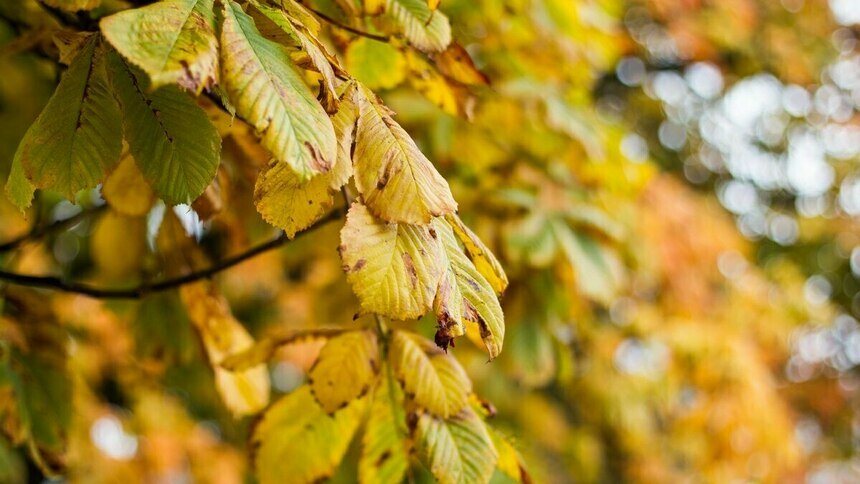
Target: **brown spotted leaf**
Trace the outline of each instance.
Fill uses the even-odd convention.
[[[321,351],[317,360],[307,376],[314,396],[327,413],[331,413],[345,406],[368,391],[379,369],[379,350],[375,334],[369,331],[353,331],[335,337],[329,340]]]

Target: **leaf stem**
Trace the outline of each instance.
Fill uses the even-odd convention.
[[[0,280],[16,285],[41,288],[85,295],[95,298],[106,299],[140,299],[149,294],[173,289],[200,280],[209,278],[218,273],[226,270],[258,255],[282,246],[291,240],[282,232],[278,237],[253,247],[246,251],[228,258],[203,270],[192,272],[185,275],[152,283],[143,283],[127,289],[103,288],[67,280],[54,276],[42,276],[28,275],[0,270]],[[294,240],[329,222],[339,219],[342,214],[342,210],[334,210],[316,222],[309,228],[295,236]]]

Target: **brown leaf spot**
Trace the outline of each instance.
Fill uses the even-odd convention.
[[[375,463],[375,467],[379,468],[391,457],[391,453],[389,450],[385,450],[380,456]]]
[[[359,259],[353,266],[351,269],[351,272],[355,272],[361,270],[366,264],[366,259]]]
[[[329,171],[331,167],[331,163],[323,158],[321,154],[313,144],[307,141],[303,142],[311,155],[311,164],[314,169],[319,172],[325,172]]]
[[[402,255],[403,262],[410,279],[411,284],[413,288],[416,288],[418,283],[418,277],[414,262],[412,258],[409,254],[404,252]]]

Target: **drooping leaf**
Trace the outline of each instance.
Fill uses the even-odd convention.
[[[165,0],[143,7],[125,10],[104,19],[100,23],[101,30],[106,39],[130,62],[148,74],[152,90],[167,84],[177,84],[196,93],[217,83],[218,71],[218,43],[215,33],[214,0]]]
[[[405,391],[417,405],[435,415],[446,418],[458,413],[466,406],[471,388],[471,383],[463,369],[455,359],[443,351],[430,341],[416,335],[401,331],[393,331],[389,352],[389,360],[396,376],[403,385]]]
[[[356,186],[361,193],[368,208],[374,215],[387,221],[417,224],[426,224],[435,216],[453,213],[457,207],[447,183],[418,148],[411,138],[392,117],[392,112],[379,102],[373,93],[362,87],[358,94],[359,116],[356,133],[355,148],[353,156]]]
[[[431,306],[441,272],[441,246],[428,227],[399,224],[388,224],[373,217],[365,206],[354,202],[347,215],[347,221],[341,232],[340,252],[347,278],[360,302],[362,310],[401,320],[416,318],[424,314]]]
[[[299,58],[298,63],[303,67],[308,68],[320,73],[325,94],[324,98],[328,101],[325,109],[331,113],[337,110],[337,100],[335,67],[341,74],[345,74],[337,63],[337,59],[327,51],[326,47],[299,21],[292,18],[284,10],[270,7],[256,2],[252,2],[253,12],[257,13],[270,22],[300,48],[305,58]],[[254,19],[261,18],[257,15]]]
[[[418,449],[422,459],[439,482],[447,484],[486,483],[490,480],[498,458],[498,454],[483,422],[470,408],[466,407],[462,412],[448,419],[444,419],[425,413],[419,415],[415,431]]]
[[[108,176],[102,186],[102,196],[116,212],[130,216],[142,216],[147,214],[155,201],[155,194],[140,171],[131,155],[127,153],[117,166]]]
[[[427,52],[441,52],[451,43],[451,28],[448,18],[441,12],[432,10],[428,5],[427,0],[387,0],[386,11],[400,26],[406,39],[417,49]]]
[[[251,19],[235,2],[229,0],[224,3],[224,19],[221,36],[222,81],[238,115],[253,125],[259,133],[263,144],[280,161],[288,164],[303,181],[330,169],[336,154],[336,140],[331,121],[290,61],[284,47],[262,37]]]
[[[232,315],[224,298],[217,294],[212,286],[206,283],[194,283],[181,286],[180,294],[187,309],[190,320],[198,331],[215,374],[217,388],[226,406],[235,416],[253,414],[266,406],[269,399],[270,385],[267,367],[263,364],[241,371],[231,372],[220,366],[221,361],[230,355],[252,347],[254,341],[248,332]]]
[[[345,52],[345,65],[350,74],[370,89],[391,89],[400,84],[406,77],[406,60],[402,52],[391,44],[364,38],[357,38],[350,43]]]
[[[343,92],[340,97],[339,110],[332,118],[332,123],[334,127],[337,141],[337,151],[335,165],[327,175],[330,181],[330,189],[338,190],[347,183],[353,175],[352,147],[354,139],[356,122],[358,117],[358,108],[355,101],[355,83],[348,83],[343,88]]]
[[[508,285],[508,280],[503,268],[495,256],[468,226],[464,224],[457,214],[453,214],[445,217],[445,219],[453,230],[459,241],[463,244],[463,248],[468,258],[474,265],[477,270],[491,285],[497,294],[501,294]]]
[[[505,330],[503,312],[492,286],[487,280],[475,267],[460,247],[451,225],[446,220],[440,218],[433,221],[433,226],[441,241],[447,260],[446,271],[441,280],[439,290],[434,304],[442,335],[437,334],[437,343],[463,334],[466,321],[477,324],[482,339],[491,359],[495,358],[502,350]],[[453,330],[450,335],[443,333],[447,329]]]
[[[409,465],[408,444],[408,432],[405,419],[404,396],[397,382],[389,375],[390,367],[386,365],[382,370],[380,380],[374,392],[362,443],[362,451],[358,466],[358,474],[359,482],[367,484],[376,483],[402,482]]]
[[[151,92],[145,87],[137,71],[129,67],[117,54],[109,56],[111,82],[123,112],[123,129],[131,154],[144,176],[162,199],[171,204],[190,203],[202,193],[215,176],[220,160],[220,137],[203,109],[199,107],[189,95],[174,86],[167,86]]]
[[[261,484],[273,484],[286,482],[301,483],[318,482],[330,477],[344,455],[365,411],[367,399],[359,399],[329,416],[315,400],[308,385],[304,385],[283,397],[268,410],[253,431],[251,442],[256,448],[254,460],[257,478]]]
[[[365,394],[369,390],[379,368],[379,350],[375,334],[368,331],[353,331],[335,337],[329,340],[321,351],[317,360],[307,376],[315,398],[326,412],[330,414]]]
[[[97,36],[91,36],[71,63],[47,105],[26,134],[16,157],[20,161],[25,175],[35,187],[59,191],[71,199],[78,190],[95,187],[104,176],[106,171],[119,160],[121,145],[120,117],[116,102],[110,92],[104,69],[105,51],[98,43]]]

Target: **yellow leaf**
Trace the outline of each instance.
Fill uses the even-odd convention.
[[[126,154],[113,171],[108,176],[102,186],[102,196],[116,212],[130,216],[142,216],[147,214],[151,208],[156,198],[155,194],[139,169],[133,158],[130,154]]]
[[[269,401],[270,383],[266,366],[262,364],[242,371],[232,372],[221,367],[220,363],[228,356],[253,346],[254,341],[248,332],[232,315],[225,299],[216,293],[210,283],[199,282],[185,285],[180,288],[180,294],[188,312],[189,318],[199,333],[209,360],[215,372],[216,387],[227,408],[236,416],[252,414],[256,413],[265,407]]]
[[[369,331],[352,331],[330,339],[322,349],[316,362],[309,372],[308,377],[312,392],[324,411],[331,413],[345,406],[350,402],[364,395],[369,390],[379,368],[379,351],[375,334]]]
[[[508,279],[501,265],[495,256],[477,236],[462,221],[458,215],[454,214],[445,217],[445,219],[451,227],[459,240],[463,245],[465,253],[477,270],[490,284],[497,294],[501,294],[508,285]]]
[[[451,41],[451,27],[448,19],[442,12],[430,10],[427,0],[386,0],[386,12],[402,27],[403,35],[411,45],[424,52],[438,52],[444,50]]]
[[[366,407],[366,399],[359,399],[329,416],[314,399],[309,386],[304,385],[277,401],[265,414],[253,431],[251,442],[256,449],[254,460],[257,478],[261,484],[306,483],[323,481],[332,475],[347,449],[352,437],[360,423]]]
[[[90,243],[90,251],[100,273],[109,279],[132,278],[137,277],[147,250],[146,243],[146,222],[144,218],[127,216],[113,211],[108,211],[95,222]]]
[[[451,225],[444,218],[433,220],[433,226],[442,244],[446,258],[445,264],[446,268],[440,283],[434,304],[439,324],[436,342],[446,348],[448,343],[453,337],[464,334],[466,321],[477,324],[482,339],[491,359],[495,358],[502,350],[505,330],[503,312],[492,286],[465,255],[459,245]]]
[[[363,311],[375,313],[399,320],[418,318],[430,309],[441,272],[441,246],[428,227],[399,224],[388,224],[373,217],[364,205],[354,202],[347,215],[347,221],[341,232],[340,252],[347,278],[359,300]]]
[[[370,39],[359,37],[352,41],[347,48],[345,54],[345,64],[349,73],[364,84],[370,89],[391,89],[400,84],[406,77],[406,60],[402,52],[391,44]]]
[[[514,482],[519,483],[531,481],[524,480],[523,476],[528,476],[518,452],[508,438],[496,430],[491,427],[486,427],[488,433],[498,453],[498,460],[495,467]]]
[[[458,82],[469,85],[489,85],[489,78],[477,68],[468,52],[460,45],[453,41],[444,51],[434,57],[435,64],[444,75]]]
[[[330,172],[326,174],[330,182],[329,186],[333,190],[338,190],[347,183],[353,175],[353,165],[351,153],[355,131],[355,127],[358,116],[358,108],[355,102],[355,83],[348,83],[344,87],[340,97],[339,110],[332,118],[334,128],[337,141],[337,152],[334,166]]]
[[[390,222],[401,222],[415,224],[427,224],[433,217],[455,212],[457,207],[447,183],[418,148],[411,138],[392,117],[391,111],[381,104],[373,93],[362,86],[358,93],[359,115],[353,159],[356,185],[370,211],[378,217]]]
[[[256,208],[267,222],[284,230],[287,236],[291,238],[298,232],[310,226],[334,204],[329,185],[329,180],[324,174],[303,182],[290,166],[273,159],[258,177],[255,187],[254,196]]]
[[[358,481],[364,484],[402,482],[409,465],[407,430],[403,405],[403,393],[398,384],[389,376],[390,367],[385,366],[382,371],[382,376],[374,392],[362,444],[362,451],[358,466]]]
[[[367,15],[373,16],[381,14],[385,11],[386,0],[363,0],[364,12]]]
[[[442,484],[473,484],[488,483],[492,475],[498,458],[498,454],[484,424],[471,408],[467,407],[460,414],[446,420],[424,413],[419,416],[415,432],[419,453],[435,478]]]
[[[391,339],[391,345],[389,351],[389,360],[397,378],[403,385],[405,391],[417,405],[440,417],[446,418],[456,414],[466,407],[472,384],[465,372],[456,360],[429,341],[417,335],[401,331],[393,331]]]
[[[459,86],[454,86],[430,64],[419,55],[410,51],[407,56],[410,74],[409,81],[413,88],[442,110],[452,115],[456,115],[467,112],[468,94]]]

